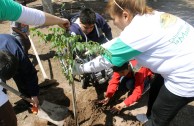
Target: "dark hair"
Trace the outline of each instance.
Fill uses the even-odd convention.
[[[83,24],[87,24],[92,25],[90,24],[95,24],[96,20],[96,16],[95,12],[91,9],[90,8],[86,8],[82,10],[80,14],[80,22]]]
[[[2,51],[1,49],[0,54],[0,78],[3,80],[8,80],[13,77],[16,72],[17,68],[18,68],[18,64],[19,64],[18,60],[14,55],[7,51]]]
[[[129,62],[124,63],[122,66],[119,67],[117,66],[113,66],[112,68],[114,72],[119,72],[125,70],[129,68]]]

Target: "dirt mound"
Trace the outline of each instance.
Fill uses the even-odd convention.
[[[77,107],[78,121],[80,126],[105,126],[103,125],[110,126],[123,126],[128,125],[133,126],[139,126],[141,125],[135,118],[130,109],[127,109],[123,111],[118,115],[117,114],[113,114],[110,112],[110,108],[117,103],[124,99],[126,96],[120,97],[122,98],[115,101],[111,101],[107,106],[103,106],[99,104],[97,104],[97,100],[102,99],[103,97],[104,92],[103,92],[106,86],[102,85],[103,88],[102,89],[99,85],[98,88],[92,87],[90,87],[87,89],[78,93],[77,96]],[[69,118],[65,119],[66,126],[72,126],[73,120]],[[99,93],[100,95],[98,96],[97,94]]]

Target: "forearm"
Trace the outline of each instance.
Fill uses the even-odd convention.
[[[12,78],[16,81],[17,85],[22,87],[22,89],[25,89],[28,94],[28,95],[33,96],[37,96],[39,94],[39,90],[38,81],[37,71],[26,54],[25,54],[21,49],[17,51],[18,53],[17,57],[19,60],[19,67],[16,74],[16,75]]]
[[[21,68],[21,72],[19,73],[24,74],[23,79],[24,77],[23,81],[26,82],[27,86],[28,84],[28,90],[31,96],[38,96],[39,92],[38,80],[37,71],[31,62],[29,58],[25,56],[24,58],[22,67],[19,68]]]
[[[124,100],[124,104],[125,102],[126,106],[129,106],[133,104],[138,101],[141,97],[144,89],[144,81],[141,81],[141,78],[139,82],[139,80],[136,79],[138,78],[135,78],[135,87],[132,93],[129,97]]]
[[[126,105],[127,106],[129,106],[138,101],[141,97],[142,93],[138,92],[140,93],[135,92],[137,93],[134,93],[127,98],[123,101]]]
[[[55,25],[60,24],[64,23],[64,20],[61,18],[47,13],[46,13],[45,14],[46,20],[44,24],[45,25],[54,25],[57,24]]]
[[[80,66],[82,72],[85,73],[99,72],[99,71],[112,67],[112,64],[107,61],[106,59],[101,56],[99,56],[89,62],[86,63]]]
[[[107,89],[106,94],[105,96],[109,98],[111,98],[115,93],[117,89],[118,85],[119,84],[111,84],[113,85],[108,85]]]
[[[39,93],[38,78],[37,73],[38,72],[34,71],[33,72],[28,75],[27,75],[25,80],[26,82],[27,85],[28,83],[28,89],[31,96],[32,97],[40,95],[39,94]]]
[[[120,83],[120,75],[116,72],[114,72],[110,81],[109,82],[106,93],[106,97],[107,97],[111,98],[115,93]]]

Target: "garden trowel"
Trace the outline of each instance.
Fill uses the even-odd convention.
[[[63,126],[65,117],[68,115],[68,109],[66,107],[49,102],[45,100],[44,100],[42,104],[38,107],[38,111],[37,116],[40,118],[45,119],[50,122],[58,126]],[[8,90],[18,96],[30,103],[34,103],[33,102],[30,98],[28,98],[23,95],[18,91],[11,87],[5,83],[0,79],[0,85],[4,88]]]

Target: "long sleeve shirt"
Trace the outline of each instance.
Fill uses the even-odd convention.
[[[13,78],[17,85],[19,89],[25,89],[25,93],[26,92],[31,96],[37,96],[39,92],[38,80],[37,73],[36,69],[35,68],[26,54],[22,48],[20,44],[17,40],[17,39],[10,35],[6,34],[0,34],[0,50],[4,50],[9,52],[15,56],[18,60],[19,62],[18,69],[16,72],[16,73]]]
[[[97,57],[91,61],[79,66],[81,72],[96,72],[111,66],[111,64],[115,66],[120,66],[132,58],[135,58],[143,66],[150,69],[152,72],[160,74],[164,79],[164,84],[167,89],[172,93],[178,96],[183,97],[194,97],[194,60],[194,59],[190,57],[194,57],[194,27],[189,24],[180,18],[165,12],[154,11],[153,14],[137,15],[133,18],[129,25],[125,27],[120,36],[102,45],[105,48],[111,53],[111,57],[106,56],[102,56]],[[99,62],[99,58],[102,62]]]
[[[144,67],[140,67],[140,69],[134,73],[134,74],[133,76],[133,72],[130,72],[124,77],[128,78],[132,78],[134,76],[135,81],[134,88],[132,93],[129,97],[124,100],[124,104],[125,102],[126,106],[129,106],[141,98],[142,94],[144,90],[144,83],[145,79],[149,77],[150,78],[153,74],[149,69]],[[107,97],[111,98],[115,93],[120,83],[120,78],[122,77],[118,74],[120,73],[114,72],[112,78],[109,82],[109,83],[106,93],[106,97]]]

